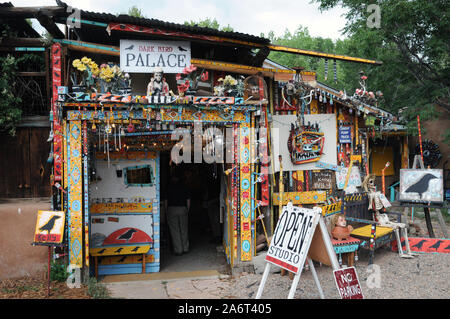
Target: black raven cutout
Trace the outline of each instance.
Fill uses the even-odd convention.
[[[422,195],[428,190],[429,186],[430,180],[435,179],[439,179],[435,175],[428,173],[423,176],[417,182],[410,186],[405,190],[405,193],[417,193],[420,195],[420,199],[422,199]]]
[[[46,224],[39,228],[40,231],[44,231],[46,230],[49,235],[54,226],[56,219],[59,219],[60,217],[61,216],[53,215]]]
[[[122,240],[126,240],[128,242],[132,237],[135,232],[137,232],[137,230],[132,228],[133,229],[130,229],[124,233],[120,235],[117,239]]]

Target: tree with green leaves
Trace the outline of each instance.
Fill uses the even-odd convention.
[[[433,116],[433,105],[438,105],[450,112],[449,98],[450,68],[449,52],[450,8],[447,0],[400,0],[370,1],[371,6],[364,0],[315,0],[320,6],[320,10],[326,10],[339,5],[348,10],[346,15],[347,21],[344,33],[349,37],[349,41],[345,43],[347,54],[365,57],[383,61],[382,67],[363,66],[369,78],[369,85],[383,91],[388,109],[394,112],[403,107],[408,107],[407,114],[411,120],[410,123],[415,126],[414,119],[418,113],[424,120]],[[345,69],[347,79],[358,67],[350,66]],[[378,23],[374,24],[373,16],[379,13]]]
[[[210,28],[222,31],[226,31],[231,32],[235,30],[229,25],[221,27],[217,20],[215,19],[207,18],[203,20],[199,20],[198,22],[191,20],[190,22],[186,21],[185,20],[184,25],[186,25],[200,27]]]
[[[133,5],[130,9],[129,7],[127,14],[130,16],[138,18],[147,18],[142,12],[136,5]]]
[[[0,74],[3,74],[0,78],[0,131],[7,132],[13,136],[15,135],[16,125],[21,121],[21,110],[19,106],[21,99],[15,95],[13,89],[15,85],[17,66],[17,61],[13,56],[9,55],[5,57],[0,57]]]

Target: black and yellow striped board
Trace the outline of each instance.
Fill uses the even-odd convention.
[[[90,251],[90,255],[93,256],[107,256],[128,255],[133,255],[140,254],[140,255],[148,253],[149,249],[150,249],[150,245],[128,245],[126,246],[123,245],[119,246],[113,246],[107,247],[91,248]]]

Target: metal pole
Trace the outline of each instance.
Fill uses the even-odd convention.
[[[47,297],[51,296],[50,295],[50,281],[51,265],[52,247],[50,246],[48,246],[48,272],[47,293]]]

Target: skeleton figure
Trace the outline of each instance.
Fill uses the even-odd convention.
[[[381,214],[380,211],[381,209],[390,207],[391,205],[385,196],[380,191],[376,191],[375,180],[375,174],[370,174],[365,177],[363,184],[363,189],[367,192],[369,200],[369,209],[374,209],[377,223],[381,226],[393,228],[396,236],[399,254],[403,258],[411,258],[417,254],[412,253],[410,249],[409,242],[407,234],[406,224],[402,223],[398,223],[390,221],[387,214]],[[403,235],[405,239],[405,243],[407,252],[403,254],[402,246],[400,238],[399,229],[403,231]]]

